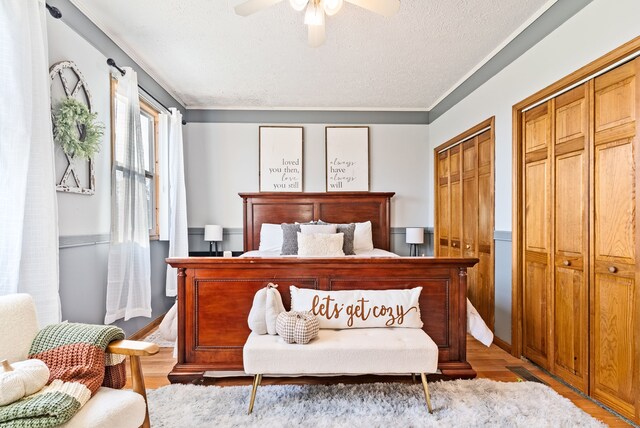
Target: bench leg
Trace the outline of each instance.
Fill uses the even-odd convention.
[[[262,376],[262,374],[255,374],[253,384],[249,407],[248,414],[251,414],[253,409],[256,395],[257,389],[261,382]]]
[[[430,396],[427,383],[427,379],[425,373],[421,373],[421,378],[423,386],[426,401],[429,413],[432,414],[433,412],[431,403]]]

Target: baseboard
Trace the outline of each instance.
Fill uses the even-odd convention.
[[[494,338],[493,343],[497,346],[502,349],[506,352],[510,354],[512,349],[510,344],[494,335]]]
[[[145,326],[128,337],[128,339],[133,340],[139,340],[145,337],[154,329],[159,326],[163,319],[166,313],[155,319]]]

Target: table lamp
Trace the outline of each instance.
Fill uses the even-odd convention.
[[[209,242],[210,245],[209,250],[209,255],[212,256],[213,254],[213,246],[215,242],[215,256],[218,256],[218,242],[221,242],[223,239],[223,227],[219,225],[205,225],[204,236],[204,240]]]
[[[424,228],[420,227],[407,227],[406,230],[406,243],[410,244],[410,256],[418,256],[418,248],[419,244],[424,244]]]

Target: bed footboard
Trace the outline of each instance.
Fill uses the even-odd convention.
[[[348,259],[258,258],[223,258],[193,257],[179,259],[167,259],[167,263],[178,269],[178,361],[169,375],[171,382],[191,382],[203,376],[205,371],[243,371],[242,348],[250,332],[246,322],[255,292],[270,282],[277,283],[286,308],[290,307],[289,285],[322,290],[389,289],[404,289],[422,286],[420,309],[425,330],[439,347],[439,367],[443,375],[454,378],[475,378],[475,373],[466,360],[466,305],[467,269],[477,263],[477,259],[415,258]]]
[[[170,265],[178,269],[178,361],[168,378],[173,382],[192,382],[208,371],[243,371],[242,348],[250,332],[246,322],[255,292],[271,281],[278,284],[286,309],[290,307],[289,286],[326,290],[377,289],[406,289],[421,286],[420,308],[425,331],[439,346],[439,368],[445,376],[456,378],[475,378],[475,373],[466,360],[466,269],[477,263],[477,259],[420,258],[365,259],[240,258],[235,259],[194,257],[166,260]]]

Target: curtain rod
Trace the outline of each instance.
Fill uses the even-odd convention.
[[[49,4],[45,3],[47,9],[52,17],[56,19],[60,19],[62,17],[62,13],[60,11],[57,7],[51,6]]]
[[[127,71],[119,67],[116,63],[114,59],[110,58],[107,59],[107,64],[120,72],[122,76],[125,76],[126,72]],[[169,108],[168,108],[155,97],[148,91],[143,87],[140,85],[137,86],[141,89],[150,97],[157,103],[167,111],[170,112]],[[186,125],[187,121],[183,119],[182,121],[182,125]]]

